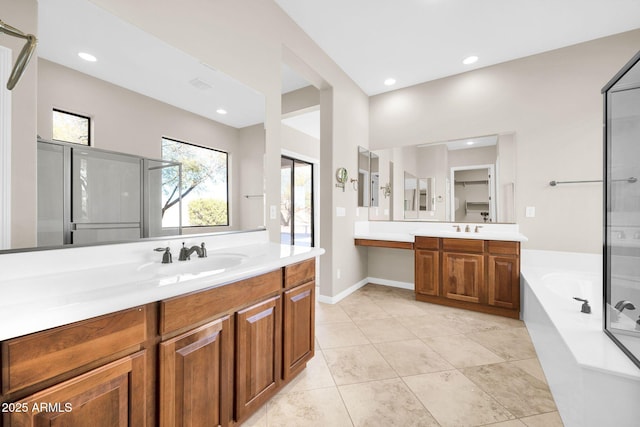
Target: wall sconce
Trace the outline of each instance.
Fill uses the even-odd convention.
[[[391,187],[389,181],[388,183],[380,188],[383,193],[384,197],[387,198],[391,195]]]

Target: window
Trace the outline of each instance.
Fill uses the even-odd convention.
[[[180,215],[178,208],[180,194],[182,198],[182,227],[212,226],[229,226],[228,209],[228,153],[167,138],[162,138],[162,159],[182,163],[182,188],[178,189],[178,180],[176,168],[166,168],[163,172],[163,185],[162,216],[163,227],[178,223],[177,219]]]
[[[88,117],[77,114],[54,109],[52,119],[53,124],[52,137],[54,140],[79,144],[89,146],[90,145],[90,118]]]

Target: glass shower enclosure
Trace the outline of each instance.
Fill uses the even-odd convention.
[[[604,97],[605,184],[604,189],[604,282],[604,331],[625,353],[640,368],[640,184],[637,180],[640,176],[640,52],[626,64],[602,90]]]
[[[155,160],[132,155],[53,141],[38,140],[38,246],[54,246],[72,244],[87,244],[136,240],[142,238],[181,234],[180,218],[168,218],[164,215],[167,195],[174,188],[181,188],[181,164],[162,160]]]

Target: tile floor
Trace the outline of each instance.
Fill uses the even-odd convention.
[[[242,427],[303,426],[337,427],[346,426],[437,426],[554,427],[562,424],[524,323],[520,321],[415,301],[413,291],[369,284],[335,305],[318,303],[316,307],[316,354],[305,370],[248,420]]]

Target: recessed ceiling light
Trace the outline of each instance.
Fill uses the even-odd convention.
[[[224,109],[220,108],[216,110],[217,113],[221,115],[223,115],[227,114],[227,111]]]
[[[476,142],[472,141],[467,141],[466,145],[467,144],[468,145],[472,145]]]
[[[472,64],[478,61],[479,58],[476,56],[470,56],[466,58],[462,61],[464,63],[462,64],[468,65]]]
[[[388,78],[384,80],[384,85],[388,86],[392,86],[393,85],[396,83],[396,79],[392,78]]]
[[[94,55],[84,52],[79,52],[78,55],[81,58],[86,61],[91,62],[96,62],[97,60],[97,59]]]

